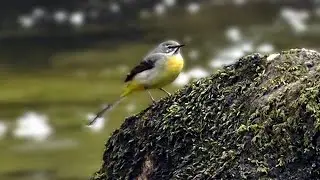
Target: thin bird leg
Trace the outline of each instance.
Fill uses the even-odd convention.
[[[168,95],[171,96],[171,94],[169,92],[162,88],[159,88],[160,90],[164,92]]]
[[[146,91],[148,92],[150,99],[151,97],[152,102],[155,103],[156,102],[151,94],[149,90]]]

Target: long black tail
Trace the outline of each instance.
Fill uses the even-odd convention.
[[[104,108],[97,113],[96,112],[96,116],[88,123],[88,126],[92,125],[97,119],[103,116],[103,114],[110,110],[117,105],[122,101],[124,97],[120,97],[118,100],[111,104],[107,104]]]

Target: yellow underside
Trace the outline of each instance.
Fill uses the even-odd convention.
[[[169,58],[166,62],[162,71],[163,72],[159,74],[159,77],[154,80],[150,88],[160,88],[169,84],[173,82],[178,76],[182,70],[184,65],[184,62],[181,56],[180,55],[176,55]]]
[[[135,91],[140,91],[145,89],[143,84],[141,84],[133,80],[129,82],[128,82],[124,88],[124,89],[121,95],[120,96],[120,97],[124,97],[130,94]]]
[[[184,63],[183,58],[179,55],[175,55],[177,56],[173,56],[166,60],[165,64],[164,64],[163,68],[157,77],[153,79],[151,84],[147,86],[150,89],[160,88],[165,86],[173,82],[178,76],[182,70],[184,65]],[[134,80],[133,80],[129,82],[128,82],[121,96],[122,97],[129,95],[131,92],[144,90],[145,89],[145,85],[141,84]]]

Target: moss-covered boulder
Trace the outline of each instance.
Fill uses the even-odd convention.
[[[137,115],[127,118],[119,130],[115,131],[106,144],[106,148],[103,157],[103,164],[100,170],[93,175],[92,179],[96,180],[115,179],[154,179],[158,180],[175,179],[280,179],[320,179],[320,83],[320,54],[314,51],[303,49],[293,49],[268,56],[257,54],[248,55],[240,59],[234,64],[225,68],[209,77],[198,80],[189,84],[171,96],[163,99]]]

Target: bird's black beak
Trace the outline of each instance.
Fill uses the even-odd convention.
[[[181,47],[185,46],[185,44],[179,44],[181,45],[171,46],[171,48],[176,48],[175,52],[173,53],[177,53]]]
[[[184,46],[185,46],[185,44],[181,44],[174,47],[179,48],[180,48]]]

